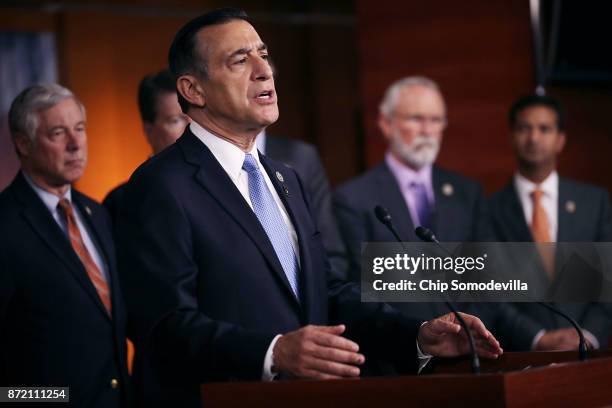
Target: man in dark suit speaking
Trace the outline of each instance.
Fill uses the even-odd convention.
[[[110,220],[104,208],[70,186],[82,176],[87,161],[87,139],[84,107],[69,90],[58,85],[36,85],[25,90],[13,101],[9,114],[10,131],[21,163],[21,170],[11,184],[0,195],[0,386],[55,386],[70,387],[70,405],[76,407],[126,407],[128,382],[125,334],[125,311],[117,278]]]
[[[328,281],[327,263],[320,235],[313,222],[303,185],[294,170],[261,156],[255,147],[255,137],[278,118],[277,98],[266,46],[241,11],[224,9],[208,13],[189,22],[177,33],[169,53],[170,68],[176,77],[180,105],[193,121],[180,139],[173,145],[141,166],[129,181],[119,221],[121,272],[125,283],[130,323],[136,342],[135,374],[144,406],[198,406],[200,401],[198,384],[205,381],[255,380],[296,377],[325,379],[358,376],[366,355],[394,360],[407,371],[417,372],[417,344],[424,355],[456,355],[467,352],[467,341],[450,315],[424,324],[406,319],[382,304],[361,304],[353,286]],[[501,353],[499,345],[478,319],[466,316],[478,339],[478,351],[493,358]]]

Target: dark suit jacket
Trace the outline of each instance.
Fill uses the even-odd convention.
[[[585,242],[612,241],[612,215],[607,191],[590,185],[560,178],[559,183],[558,226],[557,242]],[[498,241],[515,242],[527,242],[533,240],[529,227],[526,222],[523,210],[513,182],[510,182],[504,189],[492,195],[489,201],[492,227]],[[607,345],[611,323],[609,316],[600,304],[559,304],[558,306],[578,321],[578,323],[596,336],[602,347]],[[535,304],[529,303],[516,303],[521,313],[538,323],[539,328],[552,329],[569,327],[569,323],[562,318]],[[529,348],[524,344],[519,344],[514,348]],[[538,269],[540,275],[545,276],[544,270]]]
[[[342,276],[346,275],[348,266],[346,262],[344,245],[339,233],[337,225],[333,215],[331,190],[324,167],[314,146],[302,141],[268,135],[266,135],[265,156],[293,168],[299,176],[309,197],[316,226],[321,233],[321,237],[334,271]]]
[[[375,205],[380,205],[386,208],[392,216],[394,225],[402,241],[418,241],[407,205],[395,178],[386,164],[382,163],[359,177],[339,187],[334,194],[334,208],[339,227],[347,248],[350,260],[351,280],[360,281],[361,242],[394,242],[395,238],[385,225],[378,220],[374,212]],[[489,226],[485,200],[481,188],[478,183],[456,173],[444,170],[434,165],[432,173],[435,202],[432,229],[441,242],[476,242],[491,241],[493,237]],[[503,333],[511,332],[522,338],[530,333],[522,327],[532,327],[527,324],[520,324],[524,319],[513,309],[504,304],[484,303],[462,303],[457,306],[461,311],[478,316],[495,335],[504,338]],[[409,317],[424,321],[449,312],[445,304],[441,302],[404,302],[391,305]]]
[[[361,176],[338,187],[334,195],[334,210],[340,230],[348,251],[353,280],[359,281],[361,248],[361,242],[392,242],[396,240],[387,227],[376,218],[374,208],[378,205],[385,207],[392,216],[394,225],[402,241],[421,241],[414,233],[415,227],[412,222],[408,208],[395,178],[386,164],[382,163]],[[488,224],[484,199],[481,188],[478,183],[456,173],[444,170],[434,165],[432,173],[435,202],[435,207],[432,219],[432,229],[440,242],[452,242],[489,241],[492,237]]]
[[[115,251],[111,235],[110,221],[104,209],[92,200],[73,189],[72,197],[108,265],[113,315],[111,320],[83,266],[66,236],[43,203],[20,173],[8,188],[0,194],[0,334],[0,384],[30,386],[70,386],[70,404],[76,407],[115,407],[126,406],[128,380],[125,335],[125,312],[115,268]],[[115,389],[111,387],[111,379],[118,379],[120,387]]]
[[[117,221],[119,216],[119,212],[120,204],[126,188],[126,183],[122,183],[109,192],[104,199],[102,203],[107,210],[110,216],[113,225],[115,225]]]
[[[268,238],[252,210],[208,148],[187,129],[183,136],[172,146],[142,165],[134,174],[128,184],[118,225],[121,273],[125,288],[131,329],[136,342],[135,380],[138,384],[140,397],[146,406],[199,406],[198,384],[205,381],[261,380],[264,357],[273,337],[308,324],[346,323],[349,328],[348,336],[357,339],[366,355],[375,349],[382,358],[400,358],[408,370],[416,367],[415,339],[418,324],[404,319],[384,305],[360,304],[359,295],[352,286],[328,281],[328,267],[321,240],[310,214],[303,185],[294,171],[261,155],[261,160],[286,208],[296,229],[299,241],[301,301],[296,299]],[[275,174],[278,170],[283,175],[286,192]]]

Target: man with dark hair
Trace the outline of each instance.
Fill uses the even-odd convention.
[[[458,355],[468,351],[467,341],[451,315],[424,323],[406,320],[384,304],[362,304],[354,286],[328,280],[328,266],[320,236],[311,216],[304,186],[294,170],[258,154],[254,141],[259,133],[278,119],[277,97],[267,48],[242,11],[224,9],[205,14],[186,24],[175,37],[168,56],[184,111],[193,119],[179,140],[163,153],[146,162],[131,177],[121,209],[118,232],[122,275],[125,284],[131,331],[136,342],[135,374],[144,406],[201,406],[198,384],[206,381],[269,380],[278,376],[286,378],[339,378],[359,376],[366,356],[393,360],[406,371],[416,372],[419,362],[417,350],[433,355]],[[477,338],[478,352],[493,358],[502,352],[499,345],[478,319],[464,315]]]
[[[87,158],[87,144],[85,108],[69,90],[59,85],[34,85],[22,91],[12,103],[9,113],[9,126],[22,168],[11,184],[0,195],[0,384],[4,386],[69,387],[70,405],[76,407],[126,407],[129,399],[125,331],[126,316],[116,271],[115,256],[110,220],[103,207],[71,187],[84,174]]]
[[[168,70],[163,70],[157,73],[145,76],[140,82],[138,90],[138,105],[143,125],[143,130],[154,155],[160,152],[178,139],[189,122],[189,117],[182,113],[178,102],[174,78]],[[109,212],[114,224],[118,215],[119,204],[125,188],[125,183],[118,186],[108,193],[103,203]]]
[[[518,168],[511,182],[502,190],[494,194],[489,200],[492,224],[497,240],[512,242],[530,241],[538,243],[557,242],[583,242],[612,241],[612,220],[608,193],[601,188],[560,177],[556,170],[557,157],[563,150],[566,141],[564,109],[557,100],[549,96],[529,95],[515,101],[509,112],[510,141],[517,159]],[[536,324],[531,324],[530,343],[512,346],[524,349],[553,350],[576,349],[578,342],[577,334],[566,321],[539,306],[528,303],[519,303],[515,305],[523,315],[528,317]],[[606,346],[611,322],[599,304],[561,304],[560,307],[577,320],[585,330],[586,338],[592,347]],[[541,271],[544,280],[554,283],[556,268],[551,264],[545,267],[548,256],[544,256]]]

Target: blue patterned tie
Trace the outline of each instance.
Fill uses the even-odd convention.
[[[418,220],[421,226],[429,228],[430,226],[430,220],[431,214],[429,202],[426,189],[423,183],[419,182],[411,182],[410,188],[414,202],[415,209]]]
[[[246,154],[242,168],[248,173],[248,183],[250,200],[257,218],[263,227],[270,241],[281,264],[292,289],[297,298],[299,299],[298,280],[298,262],[291,242],[291,238],[286,224],[283,219],[280,211],[267,185],[256,160],[251,154]]]

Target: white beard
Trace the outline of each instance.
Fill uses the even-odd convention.
[[[399,132],[394,132],[391,139],[390,148],[395,154],[413,167],[419,169],[427,165],[433,164],[437,157],[440,146],[440,139],[422,135],[421,135],[414,138],[410,144],[406,144],[403,140]]]

